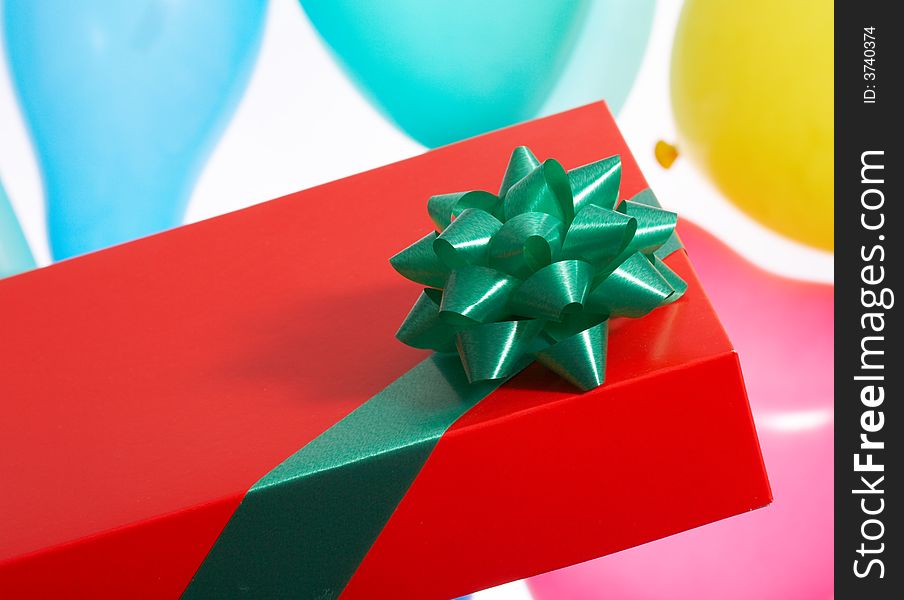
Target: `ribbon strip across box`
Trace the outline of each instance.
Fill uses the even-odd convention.
[[[5,597],[180,598],[449,598],[594,558],[767,505],[772,500],[737,357],[682,248],[668,254],[663,263],[688,286],[681,298],[641,318],[610,320],[605,383],[585,393],[537,362],[503,383],[467,383],[457,356],[409,348],[393,337],[421,288],[396,274],[388,259],[430,229],[426,199],[442,192],[497,189],[513,148],[528,145],[540,159],[557,158],[567,170],[613,155],[622,156],[619,198],[629,199],[648,187],[604,104],[599,103],[501,130],[263,204],[0,281],[0,589]]]

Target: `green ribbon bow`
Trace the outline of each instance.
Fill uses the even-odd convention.
[[[535,359],[585,391],[596,387],[604,382],[608,321],[611,317],[640,317],[681,297],[688,285],[660,260],[680,245],[674,233],[678,215],[661,209],[649,188],[619,205],[618,195],[621,173],[621,157],[613,156],[566,172],[556,160],[540,162],[526,146],[514,149],[498,195],[483,190],[431,196],[427,210],[437,229],[389,259],[393,267],[405,277],[426,287],[396,334],[405,345],[442,352],[458,352],[469,382],[509,378]]]

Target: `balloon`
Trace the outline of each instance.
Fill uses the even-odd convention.
[[[539,115],[548,115],[600,100],[605,99],[611,111],[617,114],[625,103],[643,59],[652,24],[656,0],[596,0],[591,2],[578,39],[563,72],[540,111]]]
[[[9,202],[1,182],[0,185],[0,279],[35,267],[35,263],[26,240],[20,228],[14,212]]]
[[[684,6],[676,33],[672,57],[671,98],[682,150],[704,169],[727,197],[759,222],[791,238],[824,249],[833,249],[834,71],[833,4],[827,0],[735,2],[719,0],[688,0]]]
[[[537,600],[569,599],[650,600],[663,598],[700,600],[785,598],[829,600],[833,592],[833,334],[833,286],[792,281],[767,273],[751,265],[703,230],[683,222],[678,229],[702,282],[739,353],[775,499],[772,506],[530,580],[530,586]]]
[[[265,14],[264,0],[173,0],[46,2],[6,1],[3,24],[12,78],[35,145],[45,184],[50,244],[54,258],[65,258],[179,225],[196,176],[233,111],[247,81],[259,46]]]
[[[404,131],[423,144],[434,147],[608,96],[616,109],[622,104],[639,65],[650,27],[653,1],[612,0],[557,2],[525,2],[521,0],[465,0],[430,2],[411,0],[386,0],[379,2],[361,2],[354,0],[301,0],[312,23],[362,90]]]

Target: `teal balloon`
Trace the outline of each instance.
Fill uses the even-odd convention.
[[[21,230],[17,219],[2,185],[0,182],[0,279],[34,268],[35,263],[27,242]]]
[[[7,58],[24,117],[32,137],[44,182],[50,247],[55,258],[65,258],[179,225],[198,174],[232,114],[249,78],[260,44],[266,8],[264,0],[99,0],[59,1],[7,0],[2,11]]]
[[[360,88],[401,128],[420,143],[433,147],[534,117],[546,101],[578,40],[589,5],[588,1],[473,0],[387,0],[368,2],[357,0],[301,0],[311,22]]]
[[[411,137],[431,148],[530,119],[605,98],[616,112],[625,101],[641,61],[652,22],[654,0],[440,0],[425,2],[418,0],[384,0],[376,3],[353,0],[300,0],[308,16],[336,58],[369,99]]]

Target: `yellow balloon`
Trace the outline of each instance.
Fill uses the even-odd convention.
[[[827,0],[758,0],[754,3],[720,0],[686,0],[676,33],[671,64],[671,98],[679,134],[680,150],[703,168],[727,197],[754,218],[774,230],[805,243],[825,249],[833,249],[834,206],[833,157],[834,148],[833,3]]]

